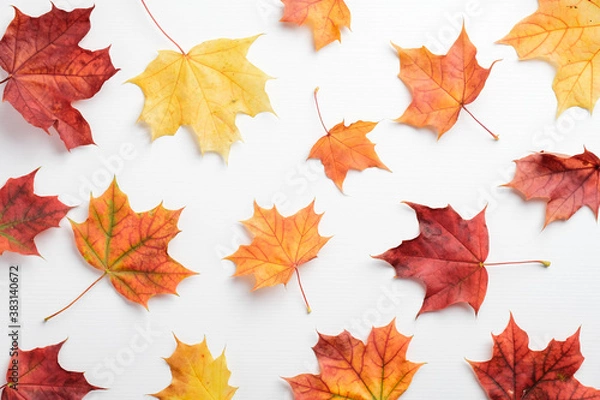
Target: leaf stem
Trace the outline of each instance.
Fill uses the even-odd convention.
[[[326,133],[329,135],[329,131],[324,123],[320,109],[318,101],[317,94],[319,90],[319,87],[316,87],[314,91],[314,99],[320,122]]]
[[[460,106],[483,128],[496,140],[499,140],[499,136],[495,134],[490,130],[473,115],[464,105]]]
[[[0,81],[0,84],[2,84],[6,82],[12,78],[9,76],[4,79]]]
[[[305,293],[302,285],[298,268],[296,266],[295,270],[300,289],[306,305],[307,311],[307,313],[311,313],[312,310],[309,304]]]
[[[146,11],[152,20],[158,28],[165,36],[168,39],[178,48],[181,53],[185,55],[186,54],[185,52],[179,44],[167,34],[157,21],[153,15],[150,11],[145,1],[146,0],[140,0],[143,5]]]
[[[8,383],[3,384],[1,387],[0,385],[0,390],[1,390],[8,386]]]
[[[552,264],[548,261],[542,260],[530,260],[526,261],[522,261],[506,262],[484,263],[485,266],[496,266],[507,265],[528,264],[537,263],[541,264],[545,267],[548,267]]]
[[[58,315],[69,308],[82,297],[93,287],[104,278],[107,274],[106,272],[102,275],[96,280],[87,288],[76,298],[70,303],[69,304],[53,314],[45,318],[44,319],[45,322]]]

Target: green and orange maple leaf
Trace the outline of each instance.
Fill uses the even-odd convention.
[[[557,114],[560,114],[569,107],[578,106],[592,111],[600,93],[600,4],[595,1],[565,0],[539,0],[538,10],[515,25],[509,34],[498,42],[513,46],[522,60],[539,59],[549,62],[558,69],[553,84],[558,103]]]
[[[493,133],[478,120],[466,107],[477,98],[482,90],[494,64],[486,69],[477,64],[476,55],[477,50],[470,40],[463,25],[461,33],[446,55],[434,55],[425,47],[410,49],[404,49],[395,45],[400,61],[400,72],[398,76],[409,88],[413,97],[412,101],[401,117],[396,121],[420,128],[429,127],[436,131],[439,138],[455,124],[461,111],[465,111],[490,134],[497,140],[498,136]]]
[[[242,139],[234,120],[239,112],[253,116],[263,112],[273,112],[268,96],[264,89],[267,80],[272,79],[246,59],[247,52],[258,36],[241,39],[219,39],[205,42],[194,47],[187,53],[167,35],[170,40],[178,47],[179,51],[165,50],[160,51],[158,57],[150,63],[143,73],[129,80],[141,88],[145,96],[145,104],[139,120],[147,123],[151,128],[153,140],[163,136],[174,135],[181,125],[189,125],[193,130],[202,153],[209,151],[218,153],[226,162],[232,143]]]
[[[231,374],[227,367],[224,351],[218,358],[214,359],[209,350],[205,338],[201,343],[194,345],[187,345],[175,337],[177,347],[171,356],[165,359],[171,370],[173,380],[169,386],[153,396],[162,400],[188,400],[197,399],[230,400],[238,389],[230,386],[228,382]]]
[[[321,236],[317,228],[323,214],[315,214],[314,201],[308,206],[289,217],[283,217],[276,208],[264,209],[254,202],[254,214],[251,219],[241,222],[254,237],[251,245],[241,245],[237,251],[226,258],[236,264],[237,268],[234,276],[253,275],[256,281],[253,290],[287,283],[295,272],[309,313],[310,308],[300,282],[298,268],[302,265],[316,257],[320,249],[327,243],[330,238]]]
[[[284,4],[284,12],[280,21],[300,25],[305,25],[309,26],[313,34],[314,46],[317,51],[336,40],[341,41],[341,29],[345,27],[350,29],[351,19],[351,14],[344,0],[281,0]]]
[[[386,326],[372,329],[366,345],[346,331],[336,336],[319,335],[318,343],[313,347],[321,370],[320,375],[306,374],[284,379],[291,385],[295,400],[327,400],[337,398],[359,400],[397,400],[408,388],[414,375],[423,364],[410,362],[405,357],[411,338],[400,334],[395,327],[395,320]]]
[[[88,219],[84,223],[71,222],[75,237],[75,242],[79,251],[89,265],[102,272],[101,276],[73,302],[58,312],[46,318],[48,320],[69,307],[91,288],[107,276],[114,287],[124,298],[147,307],[148,299],[159,294],[176,294],[176,286],[184,279],[195,274],[170,257],[167,252],[168,243],[180,232],[177,225],[181,210],[169,210],[160,205],[149,211],[137,214],[131,209],[127,197],[119,188],[114,179],[107,191],[99,197],[90,199]]]
[[[58,227],[59,222],[67,213],[71,207],[65,205],[58,200],[57,196],[39,196],[34,193],[34,180],[37,170],[18,178],[9,179],[5,185],[0,189],[0,255],[5,251],[15,252],[26,255],[39,255],[34,239],[37,234],[52,227]]]

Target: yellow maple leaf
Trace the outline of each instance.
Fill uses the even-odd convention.
[[[314,201],[308,206],[289,217],[283,217],[276,208],[264,209],[254,202],[254,216],[248,220],[242,222],[254,237],[251,245],[241,245],[237,251],[226,258],[236,264],[237,268],[235,276],[254,275],[256,282],[253,290],[269,286],[287,283],[295,272],[299,278],[298,267],[316,257],[318,252],[327,242],[331,238],[321,236],[317,228],[323,214],[315,214]],[[311,312],[307,301],[307,312]],[[303,296],[304,291],[300,283]]]
[[[241,139],[235,120],[237,113],[243,113],[254,116],[261,112],[273,112],[268,96],[264,89],[266,81],[271,78],[247,60],[246,56],[249,48],[258,36],[240,39],[219,39],[205,42],[194,47],[187,53],[165,50],[160,51],[158,57],[150,63],[143,73],[128,81],[140,86],[146,98],[144,108],[139,119],[149,124],[152,132],[152,139],[167,135],[174,135],[181,125],[190,125],[196,136],[202,153],[207,151],[218,152],[226,161],[232,144]]]
[[[172,383],[160,392],[151,396],[164,400],[182,400],[201,399],[230,400],[238,389],[227,385],[231,374],[227,367],[224,352],[216,359],[213,358],[204,339],[201,343],[194,345],[185,344],[176,337],[177,346],[172,355],[166,359],[172,373]]]
[[[553,84],[553,88],[558,100],[558,115],[571,106],[579,106],[591,112],[600,94],[600,6],[598,2],[574,0],[539,0],[538,10],[518,23],[507,36],[500,40],[499,43],[510,45],[516,49],[520,59],[541,59],[549,62],[558,68]]]

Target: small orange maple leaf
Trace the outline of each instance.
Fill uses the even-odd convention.
[[[267,209],[261,208],[255,201],[253,218],[241,222],[254,237],[251,245],[241,245],[235,253],[224,258],[235,263],[237,267],[235,276],[254,275],[256,282],[253,290],[288,283],[295,271],[307,308],[307,312],[311,311],[301,283],[298,267],[313,259],[330,238],[321,236],[318,231],[318,225],[323,214],[315,214],[313,201],[312,203],[292,216],[284,217],[275,208]]]
[[[475,100],[483,88],[491,70],[495,62],[487,69],[481,67],[476,60],[476,49],[470,40],[463,25],[461,33],[446,55],[434,55],[427,48],[405,49],[392,44],[397,51],[400,59],[400,72],[398,76],[409,88],[413,97],[411,104],[397,121],[417,127],[432,127],[437,133],[439,138],[455,124],[461,110],[465,110],[472,118],[497,140],[497,136],[481,123],[465,106]]]
[[[373,328],[366,344],[352,336],[349,332],[345,331],[336,336],[319,335],[319,342],[312,348],[318,359],[321,371],[320,375],[304,374],[284,379],[290,384],[296,400],[326,400],[336,398],[363,400],[397,400],[408,388],[414,375],[423,364],[412,362],[406,359],[406,354],[411,338],[403,335],[397,331],[394,320],[385,327]]]
[[[280,21],[285,22],[293,23],[297,25],[308,25],[311,29],[313,33],[314,45],[317,51],[336,40],[341,41],[341,33],[340,29],[344,27],[350,28],[351,18],[350,11],[343,0],[282,0],[285,6],[283,16]]]
[[[347,126],[343,122],[336,125],[330,130],[326,128],[322,118],[317,99],[318,87],[314,92],[314,97],[320,121],[327,134],[317,141],[310,151],[309,158],[321,160],[324,166],[326,175],[333,180],[339,190],[343,191],[342,186],[349,169],[360,171],[374,166],[388,171],[390,170],[382,163],[374,149],[374,144],[365,136],[376,127],[377,122],[358,121]]]
[[[176,294],[176,286],[184,279],[195,274],[170,257],[167,252],[168,244],[179,232],[177,224],[181,210],[169,210],[160,205],[147,212],[136,213],[131,208],[127,197],[119,188],[115,179],[107,191],[99,197],[90,199],[88,219],[82,223],[71,221],[77,247],[84,259],[93,267],[104,273],[78,297],[66,307],[46,318],[46,321],[67,309],[107,275],[116,290],[127,299],[146,307],[149,299],[158,294]]]

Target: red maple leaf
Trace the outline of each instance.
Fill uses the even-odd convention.
[[[489,237],[485,219],[485,209],[470,220],[465,220],[450,206],[443,208],[433,208],[413,203],[407,203],[416,213],[420,228],[420,235],[412,240],[405,241],[398,246],[376,257],[386,261],[395,268],[398,278],[413,278],[424,283],[426,287],[425,299],[419,313],[443,309],[453,304],[465,302],[472,306],[477,314],[486,294],[488,281],[485,265],[501,265],[509,263],[485,263],[489,248]],[[548,267],[550,262],[536,260],[513,262],[509,264],[540,263]]]
[[[15,15],[0,43],[0,66],[10,75],[0,83],[6,82],[3,99],[9,102],[29,123],[46,131],[53,126],[69,150],[75,147],[93,143],[90,127],[79,111],[72,107],[71,102],[89,98],[99,91],[104,82],[117,72],[109,57],[108,48],[96,51],[92,51],[81,48],[78,44],[90,29],[90,15],[93,8],[74,10],[68,13],[53,6],[51,11],[37,18],[32,18],[15,8]]]
[[[21,349],[11,350],[11,358],[6,375],[7,383],[4,385],[1,400],[46,399],[79,400],[92,390],[103,389],[89,384],[81,372],[74,372],[63,369],[58,362],[58,354],[64,342],[42,348],[36,348],[27,352]]]
[[[10,251],[28,255],[39,255],[38,251],[34,242],[34,237],[39,233],[51,227],[57,227],[59,222],[71,208],[60,202],[56,196],[39,196],[33,193],[34,187],[34,180],[37,170],[22,177],[9,179],[5,185],[0,189],[0,255],[5,251]]]
[[[527,333],[518,326],[511,315],[508,325],[500,335],[493,335],[494,346],[492,359],[485,362],[469,362],[482,386],[490,399],[515,400],[540,400],[544,399],[567,400],[600,399],[600,391],[583,385],[573,376],[582,364],[584,359],[580,351],[579,330],[564,341],[552,340],[544,350],[536,351],[528,349],[529,341]]]
[[[543,200],[547,202],[545,225],[557,220],[567,220],[577,211],[584,206],[590,207],[597,219],[600,205],[600,159],[594,154],[585,148],[583,153],[571,157],[558,154],[546,153],[536,153],[515,161],[517,166],[516,172],[513,180],[505,185],[519,191],[527,200],[535,198]]]

